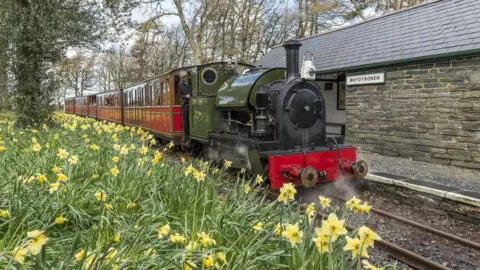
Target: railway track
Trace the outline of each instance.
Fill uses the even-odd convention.
[[[449,268],[434,261],[386,240],[380,240],[378,243],[381,249],[388,253],[388,255],[407,265],[412,268],[420,270],[448,270]],[[406,219],[402,217],[391,214],[378,209],[372,208],[371,212],[400,222],[425,231],[459,243],[474,249],[480,250],[480,244],[440,230],[432,228],[411,220]],[[276,200],[278,196],[278,192],[270,191],[267,197],[271,200]],[[356,229],[353,226],[346,225],[347,230],[352,231]],[[319,218],[325,218],[326,214],[318,212]],[[333,198],[345,202],[346,200],[342,198],[335,197]]]

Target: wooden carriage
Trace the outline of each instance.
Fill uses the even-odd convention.
[[[84,116],[88,116],[88,109],[87,96],[82,96],[80,97],[75,97],[75,114]]]
[[[95,102],[96,110],[96,117],[100,120],[105,120],[115,122],[121,124],[123,123],[122,118],[121,103],[120,96],[119,92],[107,92],[101,93],[96,94],[96,104]]]
[[[74,114],[75,112],[75,98],[73,97],[68,97],[70,98],[65,98],[64,105],[64,109],[66,113],[69,113]]]

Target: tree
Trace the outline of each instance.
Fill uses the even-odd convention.
[[[83,96],[84,90],[88,90],[90,88],[95,85],[94,74],[94,66],[95,58],[92,56],[88,56],[82,52],[78,51],[74,57],[67,59],[63,62],[61,73],[65,83],[68,87],[74,90],[75,96]]]
[[[55,0],[4,0],[0,2],[1,19],[6,27],[0,30],[0,35],[7,35],[10,39],[7,47],[11,56],[11,69],[15,83],[13,103],[17,114],[17,124],[25,126],[46,120],[51,112],[48,108],[50,99],[48,95],[52,92],[49,88],[55,85],[49,82],[49,71],[64,58],[67,49],[73,47],[93,47],[106,38],[108,27],[114,18],[123,19],[129,10],[124,8],[123,0],[107,0],[103,1],[91,0],[71,0],[67,1]]]

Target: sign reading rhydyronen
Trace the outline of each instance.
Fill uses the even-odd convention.
[[[382,72],[381,73],[377,73],[361,75],[349,76],[346,77],[346,85],[348,86],[361,85],[376,84],[380,84],[385,83],[385,74],[386,73]]]

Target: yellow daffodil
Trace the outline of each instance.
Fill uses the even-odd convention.
[[[149,175],[150,175],[154,172],[152,170],[148,170],[147,173]]]
[[[0,152],[2,152],[6,150],[7,148],[4,146],[0,145]]]
[[[294,246],[302,241],[303,233],[299,228],[298,223],[294,224],[288,224],[285,229],[282,233],[282,236],[290,241],[290,243]]]
[[[174,147],[175,145],[173,141],[172,141],[168,144],[168,148],[170,148],[170,149]]]
[[[62,173],[58,173],[57,176],[57,181],[59,182],[63,182],[68,180],[68,177]]]
[[[118,163],[119,161],[119,157],[116,156],[112,158],[112,160],[114,163]]]
[[[17,247],[11,252],[13,257],[13,260],[21,264],[24,264],[25,260],[25,255],[27,254],[28,250],[27,248],[20,246],[18,247]]]
[[[9,211],[7,210],[1,210],[0,213],[0,217],[5,218],[9,217]]]
[[[55,167],[51,170],[55,173],[60,173],[61,171],[61,169],[57,167]]]
[[[45,175],[43,174],[37,174],[36,180],[40,183],[42,183],[46,181],[47,179]]]
[[[91,178],[93,179],[91,180],[94,180],[98,178],[100,176],[97,174],[93,174]]]
[[[170,231],[170,227],[168,223],[167,224],[159,228],[158,234],[158,238],[161,239],[165,236],[168,235],[169,231]]]
[[[319,196],[320,205],[322,206],[322,210],[323,209],[330,207],[331,199],[323,196]]]
[[[277,199],[279,202],[283,202],[281,203],[287,204],[289,200],[287,199],[287,195],[284,193],[280,193]]]
[[[120,172],[117,167],[114,167],[113,169],[112,167],[110,171],[113,176],[117,176]]]
[[[187,240],[186,239],[184,236],[180,235],[177,233],[170,235],[170,241],[173,243],[183,243]]]
[[[380,268],[376,267],[368,262],[368,260],[364,260],[366,259],[362,260],[362,264],[365,269],[376,270],[383,270],[386,268],[381,267],[383,268]]]
[[[353,211],[354,211],[354,210],[359,208],[360,200],[358,199],[355,196],[349,200],[345,203],[346,207]]]
[[[305,211],[306,214],[309,221],[311,221],[315,214],[315,203],[312,203],[308,205]]]
[[[48,240],[49,239],[45,236],[43,231],[35,230],[30,232],[29,233],[28,231],[27,236],[29,239],[28,249],[31,254],[33,255],[37,255],[41,250]]]
[[[363,205],[359,205],[359,211],[366,213],[369,213],[372,207],[373,206],[368,205],[367,201],[366,203],[365,201]]]
[[[117,151],[120,151],[121,147],[120,145],[116,144],[114,144],[113,149]]]
[[[223,252],[217,252],[215,255],[220,262],[224,264],[227,263],[226,256],[227,255]]]
[[[131,209],[136,207],[136,204],[132,202],[129,202],[127,205],[127,209]]]
[[[74,165],[77,164],[79,159],[77,155],[72,155],[74,156],[71,156],[69,160],[70,164]]]
[[[106,210],[112,210],[113,208],[113,207],[110,203],[106,203],[104,207]]]
[[[330,213],[327,220],[323,220],[322,223],[322,227],[321,229],[325,234],[330,236],[332,242],[336,241],[340,235],[344,235],[347,234],[347,230],[344,226],[345,220],[338,220],[338,218],[335,213]]]
[[[362,240],[364,245],[369,246],[373,248],[374,246],[374,241],[378,241],[382,238],[378,235],[371,229],[365,226],[363,226],[359,228],[358,235],[360,240]]]
[[[95,193],[95,197],[96,197],[98,201],[106,201],[107,195],[102,189],[101,191],[99,191]]]
[[[34,144],[38,143],[37,139],[35,137],[31,139],[32,144]]]
[[[368,246],[364,245],[363,244],[361,239],[355,238],[353,239],[347,236],[346,235],[346,240],[347,242],[343,249],[345,251],[349,251],[349,249],[352,253],[352,259],[354,259],[359,255],[365,258],[369,258],[367,251]]]
[[[262,184],[264,180],[262,176],[258,174],[257,175],[255,180],[257,184]]]
[[[31,132],[35,134],[38,133],[38,130],[34,129],[32,129]]]
[[[56,192],[58,190],[60,186],[60,182],[58,182],[50,184],[49,192],[52,193]]]
[[[292,183],[285,183],[280,190],[280,194],[277,200],[286,204],[290,201],[294,200],[294,197],[297,191],[296,190]]]
[[[209,255],[204,255],[203,263],[206,268],[209,268],[213,266],[214,264],[214,260],[212,255],[211,254]]]
[[[186,162],[186,159],[182,156],[181,158],[181,162],[184,163]]]
[[[58,151],[57,156],[61,159],[66,159],[68,157],[69,153],[64,149],[58,149]]]
[[[212,174],[216,175],[217,174],[219,173],[219,169],[217,168],[215,168],[212,172]]]
[[[114,236],[113,242],[118,243],[121,241],[121,236],[120,232],[116,232],[118,233]]]
[[[124,144],[120,150],[120,154],[123,155],[127,155],[129,151],[128,147],[125,145]]]
[[[198,171],[194,171],[194,173],[193,171],[194,177],[197,181],[198,182],[204,181],[205,179],[205,173],[203,171],[199,172]]]
[[[145,154],[144,155],[148,153],[148,147],[146,146],[144,146],[140,148],[139,151],[141,154]]]
[[[329,252],[329,236],[327,235],[319,229],[317,229],[316,232],[317,237],[315,238],[313,238],[313,240],[317,248],[321,254],[328,252]]]
[[[224,161],[224,165],[226,169],[227,167],[227,169],[231,167],[232,163],[231,161],[225,160]]]
[[[253,230],[257,232],[262,230],[263,226],[263,223],[261,222],[259,222],[255,224],[252,228]]]
[[[187,250],[191,250],[189,251],[196,250],[198,246],[198,244],[197,243],[193,241],[189,241],[185,248]]]
[[[36,143],[32,145],[32,150],[36,152],[40,151],[41,149],[42,148],[40,144]]]
[[[283,231],[284,231],[286,226],[284,225],[286,224],[282,224],[278,223],[276,226],[275,230],[275,234],[278,238],[280,236]]]
[[[184,173],[186,177],[187,176],[194,173],[196,171],[194,167],[191,165],[189,165],[185,171]]]
[[[55,223],[59,225],[63,224],[69,220],[65,218],[64,219],[61,215],[60,217],[58,217],[55,219]]]
[[[94,151],[96,151],[100,148],[95,144],[92,144],[91,146],[90,144],[90,148]]]
[[[200,239],[200,243],[202,243],[204,247],[208,247],[214,245],[216,245],[216,241],[207,234],[206,234],[203,232],[197,235],[202,239]]]
[[[251,188],[249,184],[245,184],[243,187],[243,190],[245,194],[248,194],[250,192]]]
[[[241,168],[240,173],[243,174],[246,172],[245,168]]]

